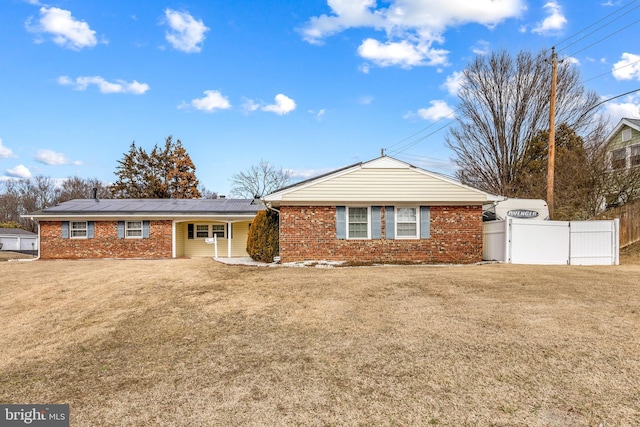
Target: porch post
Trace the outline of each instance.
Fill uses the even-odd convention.
[[[232,252],[231,253],[232,245],[232,222],[227,222],[227,231],[228,253],[228,258],[231,258]]]
[[[174,220],[172,220],[172,231],[171,235],[172,249],[172,258],[176,258],[176,221]]]

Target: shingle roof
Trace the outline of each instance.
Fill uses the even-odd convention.
[[[43,215],[78,214],[84,215],[97,214],[152,214],[157,215],[164,214],[168,215],[179,214],[201,214],[205,215],[220,214],[254,214],[261,210],[265,209],[262,204],[254,204],[252,199],[97,199],[73,199],[31,214],[36,216]]]
[[[31,232],[26,230],[15,228],[0,228],[0,235],[10,235],[14,236],[18,235],[25,236],[36,236],[36,233]]]

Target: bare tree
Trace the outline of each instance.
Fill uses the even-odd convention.
[[[247,171],[236,174],[231,178],[232,185],[231,190],[231,195],[247,198],[261,197],[275,191],[288,185],[291,179],[291,173],[283,169],[274,167],[265,160],[261,160],[259,164],[251,166]]]
[[[214,191],[207,189],[204,185],[200,185],[198,189],[201,195],[202,200],[203,199],[218,199],[218,193]]]
[[[57,187],[55,181],[48,177],[41,176],[37,176],[32,179],[6,181],[4,185],[4,193],[0,197],[0,222],[10,222],[19,224],[23,228],[30,231],[37,231],[37,223],[21,216],[53,205],[59,200],[60,191]]]
[[[549,52],[543,51],[535,56],[528,52],[521,52],[514,58],[504,50],[487,56],[479,56],[463,71],[463,80],[459,94],[460,102],[457,124],[446,138],[447,145],[453,150],[456,156],[454,160],[459,168],[457,175],[462,182],[498,195],[512,196],[521,171],[522,160],[529,144],[540,131],[548,130],[549,121],[550,89],[552,68],[547,60]],[[566,60],[558,65],[556,108],[556,123],[569,123],[576,133],[587,132],[598,98],[594,92],[586,92],[580,81],[579,71]]]
[[[103,199],[112,198],[112,194],[108,184],[102,182],[95,178],[91,179],[86,179],[75,176],[62,181],[60,190],[60,194],[58,202],[61,202],[76,199],[93,198],[94,196],[93,192],[96,191],[95,196]]]
[[[97,196],[101,198],[111,198],[111,193],[108,185],[96,179],[85,179],[77,177],[72,177],[65,180],[60,184],[51,178],[43,176],[37,176],[32,179],[5,181],[0,188],[0,223],[13,224],[30,231],[37,231],[37,226],[35,222],[22,216],[54,205],[61,202],[78,198],[93,198],[93,189],[97,188]]]

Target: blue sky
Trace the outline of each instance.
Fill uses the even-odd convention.
[[[116,165],[133,141],[149,151],[169,135],[181,140],[195,164],[197,177],[208,190],[228,195],[231,176],[263,160],[291,171],[297,180],[379,156],[383,147],[389,155],[430,170],[451,175],[455,172],[444,139],[457,104],[456,80],[473,56],[503,49],[514,53],[558,46],[559,54],[579,67],[585,86],[605,99],[640,88],[640,45],[638,41],[640,0],[581,0],[531,1],[519,0],[304,0],[248,0],[236,2],[212,0],[61,0],[49,3],[35,0],[2,0],[0,19],[0,180],[46,176],[56,179],[75,176],[113,182]],[[640,118],[640,95],[636,93],[605,103],[601,111],[614,125],[623,117]]]

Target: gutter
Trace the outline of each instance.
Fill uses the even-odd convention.
[[[41,241],[40,236],[40,225],[39,221],[37,222],[38,226],[37,240],[38,242],[38,256],[34,258],[24,258],[20,259],[8,260],[11,262],[30,262],[34,261],[39,260],[41,255],[40,244]],[[33,216],[31,219],[34,220]]]

